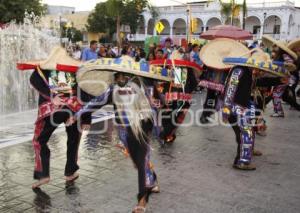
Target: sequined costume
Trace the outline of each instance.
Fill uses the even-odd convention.
[[[35,124],[34,137],[32,142],[35,154],[35,158],[34,179],[40,179],[50,177],[50,170],[49,166],[50,162],[50,150],[47,144],[51,135],[60,124],[66,122],[66,120],[82,107],[76,95],[77,86],[74,74],[54,71],[46,70],[41,70],[37,68],[30,77],[30,84],[39,92],[39,100],[38,117]],[[65,176],[70,176],[76,172],[79,168],[77,163],[78,153],[78,148],[81,134],[79,133],[78,122],[85,124],[90,124],[91,119],[90,115],[87,114],[81,118],[83,119],[66,128],[67,138],[67,160],[65,168]],[[52,101],[54,97],[59,94],[63,94],[62,98],[66,105],[64,106],[55,106]],[[83,92],[81,92],[81,100],[85,101],[89,100],[89,96]]]
[[[254,105],[250,103],[251,98],[252,78],[252,70],[248,68],[236,66],[237,67],[232,68],[227,81],[224,93],[224,104],[222,112],[224,121],[229,122],[234,130],[236,137],[237,144],[238,144],[236,157],[234,161],[234,165],[242,164],[250,164],[251,162],[254,143],[254,133],[253,128],[251,122],[251,116],[249,116],[249,112],[253,111]]]
[[[108,89],[102,94],[98,96],[92,100],[84,107],[80,111],[75,114],[75,117],[78,118],[83,114],[87,112],[91,112],[104,106],[108,104],[114,104],[115,114],[115,124],[118,130],[120,141],[122,142],[122,146],[124,150],[124,153],[129,154],[138,171],[138,183],[139,187],[138,200],[142,199],[145,195],[147,200],[150,193],[152,189],[155,185],[157,178],[155,172],[154,172],[152,163],[150,161],[150,147],[149,143],[152,132],[153,126],[153,121],[148,119],[143,119],[143,112],[140,112],[131,114],[127,111],[123,109],[118,108],[116,104],[116,98],[113,96],[120,96],[121,99],[126,99],[131,96],[136,94],[135,89],[128,85],[124,87],[119,87],[116,85],[110,85]],[[131,122],[130,124],[129,116],[139,116],[140,120],[140,124],[144,134],[141,136],[136,136],[133,129]],[[131,86],[136,83],[131,82]]]

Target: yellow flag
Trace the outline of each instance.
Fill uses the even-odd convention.
[[[155,26],[156,31],[160,34],[164,29],[165,28],[162,22],[158,22]]]

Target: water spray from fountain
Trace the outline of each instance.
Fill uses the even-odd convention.
[[[53,32],[39,26],[39,18],[33,14],[26,13],[23,24],[18,24],[12,22],[4,26],[0,31],[0,115],[11,113],[20,112],[35,108],[37,105],[37,95],[29,83],[29,78],[32,72],[32,71],[21,72],[16,69],[16,63],[18,62],[36,59],[45,59],[51,50],[55,45],[59,45],[59,38],[58,34],[53,34]]]

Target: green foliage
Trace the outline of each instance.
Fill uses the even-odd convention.
[[[227,3],[222,1],[223,0],[219,0],[221,7],[221,15],[223,16],[225,20],[225,24],[240,25],[239,16],[241,9],[243,10],[243,16],[246,16],[247,11],[246,0],[244,0],[243,5],[237,4],[236,5],[235,0],[229,0],[231,1]]]
[[[84,40],[83,39],[83,35],[82,32],[74,27],[67,28],[65,24],[63,22],[61,25],[62,29],[61,33],[61,37],[67,38],[74,43],[80,41]]]
[[[92,32],[99,32],[108,33],[111,35],[116,32],[116,27],[117,21],[119,18],[120,24],[130,25],[131,33],[135,33],[137,29],[139,24],[142,20],[143,17],[142,14],[149,4],[147,0],[107,0],[109,1],[98,3],[96,6],[94,12],[89,15],[87,29]]]
[[[87,23],[88,23],[87,26],[88,31],[97,33],[98,32],[107,33],[111,35],[116,31],[115,27],[115,23],[112,17],[109,17],[107,11],[107,6],[106,2],[102,2],[97,4],[93,12],[89,15]]]
[[[24,16],[26,11],[29,13],[33,12],[34,14],[39,16],[45,13],[46,9],[46,7],[42,5],[40,0],[0,0],[0,23],[6,23],[11,21],[14,20],[19,23],[23,22]]]

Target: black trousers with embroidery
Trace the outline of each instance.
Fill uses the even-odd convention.
[[[127,138],[126,140],[128,148],[129,153],[132,160],[135,165],[138,172],[138,184],[139,188],[138,199],[139,200],[145,196],[146,196],[146,201],[148,201],[148,197],[151,192],[151,188],[147,187],[146,181],[147,175],[146,173],[147,171],[146,167],[148,166],[147,156],[149,153],[149,135],[151,135],[152,131],[153,125],[152,121],[142,121],[141,123],[143,131],[144,131],[145,135],[144,140],[137,139],[133,133],[131,127],[127,127]],[[154,175],[156,180],[156,175],[153,170]]]
[[[205,101],[203,105],[203,111],[201,117],[207,118],[208,117],[215,113],[214,112],[213,110],[215,109],[217,101],[217,97],[218,97],[216,93],[216,91],[209,89],[207,89],[207,93]]]
[[[33,145],[35,153],[35,160],[34,179],[38,179],[45,178],[50,176],[50,167],[49,169],[50,161],[50,150],[48,146],[48,142],[52,134],[58,126],[60,124],[66,122],[69,117],[73,114],[71,111],[62,111],[60,112],[56,112],[50,116],[47,117],[41,120],[36,123],[34,136],[33,141]],[[73,125],[66,127],[67,139],[67,161],[65,167],[64,175],[69,176],[75,173],[79,168],[77,164],[78,151],[80,139],[81,135],[77,126],[77,121]]]

